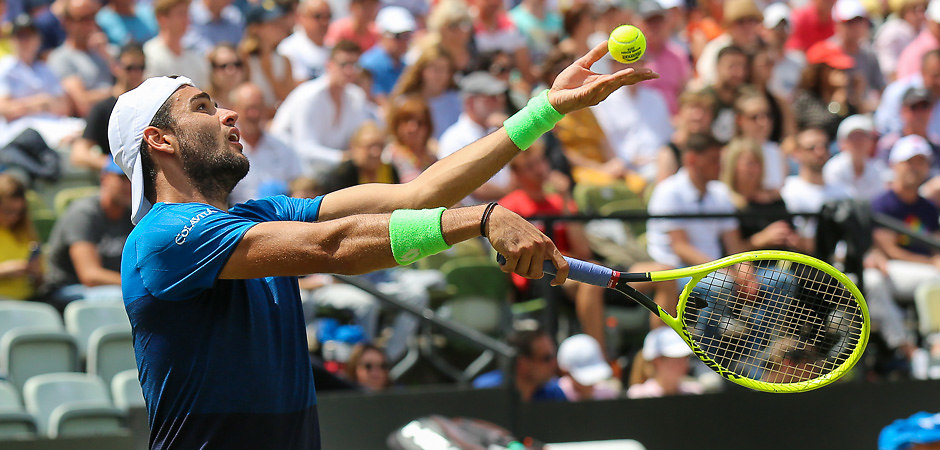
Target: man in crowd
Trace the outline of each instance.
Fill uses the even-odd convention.
[[[566,396],[559,386],[556,374],[557,370],[556,351],[555,345],[549,334],[544,329],[516,331],[508,337],[507,341],[518,353],[515,361],[514,376],[514,386],[523,402],[538,401],[566,401]],[[473,382],[474,388],[490,388],[503,386],[505,376],[499,369],[478,376]]]
[[[303,83],[292,91],[278,109],[271,123],[270,131],[293,146],[301,160],[306,175],[323,175],[339,163],[353,133],[369,118],[370,105],[364,92],[354,84],[360,70],[358,62],[361,54],[360,46],[350,41],[340,41],[332,50],[327,66],[327,73],[322,77]]]
[[[112,82],[110,67],[112,58],[108,51],[106,38],[97,28],[94,19],[100,7],[96,0],[65,0],[63,4],[63,16],[66,33],[65,42],[49,54],[48,63],[50,68],[58,77],[71,103],[74,115],[83,117],[88,114],[92,106],[111,95]]]
[[[742,48],[735,46],[728,46],[719,51],[717,56],[716,75],[715,82],[705,88],[704,92],[713,97],[714,117],[711,129],[712,134],[719,142],[726,143],[736,134],[734,104],[740,89],[747,82],[748,66],[748,56]]]
[[[729,46],[735,46],[747,52],[753,52],[761,43],[760,32],[763,15],[754,0],[729,0],[724,2],[724,14],[723,19],[727,27],[726,32],[706,45],[696,64],[696,69],[701,80],[707,84],[715,83],[718,77],[717,66],[718,56],[721,50]]]
[[[887,164],[891,148],[900,138],[910,135],[918,135],[927,140],[934,152],[935,158],[932,158],[932,163],[935,170],[940,167],[940,150],[939,144],[940,137],[928,131],[936,99],[928,90],[922,87],[912,86],[907,89],[902,99],[902,105],[900,110],[901,128],[883,135],[878,141],[876,155],[883,164]]]
[[[186,34],[183,39],[184,46],[195,49],[204,53],[209,51],[213,47],[221,43],[228,43],[236,46],[242,39],[245,27],[245,19],[243,14],[236,6],[232,5],[232,0],[193,0],[189,10],[191,23]]]
[[[158,29],[153,10],[150,3],[138,2],[134,0],[111,0],[96,14],[96,21],[101,29],[107,36],[111,44],[121,46],[130,42],[142,44],[156,36]]]
[[[873,157],[876,142],[873,121],[866,115],[854,115],[847,118],[840,123],[837,133],[839,152],[826,162],[823,168],[823,180],[828,185],[839,185],[846,188],[851,198],[864,201],[869,201],[876,195],[883,191],[888,178],[885,167],[881,161]]]
[[[817,43],[827,39],[835,34],[835,25],[832,15],[832,9],[837,0],[810,0],[792,12],[792,30],[785,48],[799,50],[804,52]]]
[[[940,136],[940,104],[936,100],[940,95],[940,49],[927,52],[924,56],[919,74],[904,79],[900,79],[888,85],[883,94],[879,105],[874,116],[876,128],[883,135],[901,131],[905,124],[901,112],[903,105],[903,100],[909,89],[913,87],[921,87],[927,90],[932,98],[933,106],[930,112],[930,118],[926,130],[933,135]]]
[[[416,22],[407,9],[397,6],[391,6],[381,9],[377,16],[376,24],[381,34],[378,44],[363,53],[359,63],[373,76],[372,93],[380,104],[390,94],[406,65],[403,58],[409,47],[412,34],[416,29]]]
[[[154,11],[159,28],[157,36],[145,43],[143,48],[146,56],[147,76],[176,75],[184,75],[191,79],[200,86],[207,86],[209,78],[209,66],[208,61],[204,54],[198,51],[187,48],[183,45],[183,38],[187,31],[189,23],[189,0],[156,0],[153,5]]]
[[[277,48],[277,53],[285,57],[290,61],[293,72],[294,79],[300,82],[316,78],[323,74],[330,55],[330,47],[326,45],[325,38],[332,16],[330,5],[324,0],[304,0],[297,7],[297,26],[291,35],[281,41]]]
[[[692,70],[687,52],[671,40],[671,32],[666,17],[666,10],[662,8],[657,0],[644,0],[640,5],[638,10],[641,19],[637,25],[646,37],[647,49],[643,57],[648,68],[663,75],[658,79],[652,81],[646,85],[660,92],[667,104],[671,115],[676,113],[678,109],[678,98],[685,88],[692,75]]]

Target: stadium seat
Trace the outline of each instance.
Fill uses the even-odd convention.
[[[108,386],[115,374],[131,369],[136,369],[136,361],[134,351],[132,335],[128,325],[114,324],[97,328],[90,336],[87,361],[87,372],[99,376]]]
[[[112,325],[121,325],[128,331],[132,330],[122,301],[109,301],[105,302],[84,300],[71,301],[64,310],[65,329],[76,339],[81,357],[87,357],[91,334],[100,327]]]
[[[496,265],[495,261],[486,260],[474,257],[454,259],[445,263],[441,268],[446,280],[453,288],[455,296],[474,296],[494,299],[506,301],[509,293],[509,277]]]
[[[138,373],[136,369],[130,369],[117,373],[112,377],[111,388],[112,398],[115,406],[126,411],[131,408],[142,408],[146,405],[143,397],[142,390],[138,377]]]
[[[0,339],[7,332],[15,328],[22,327],[36,327],[53,328],[59,330],[63,330],[63,325],[60,315],[55,308],[45,303],[17,301],[8,300],[10,301],[0,301]]]
[[[924,282],[915,290],[914,299],[918,317],[919,326],[919,330],[922,336],[926,336],[932,333],[940,332],[940,283],[936,282]]]
[[[57,216],[61,216],[72,202],[76,200],[98,194],[100,189],[96,186],[82,186],[78,187],[75,187],[63,189],[56,193],[53,202],[54,206],[54,210]]]
[[[22,387],[27,380],[36,375],[57,372],[66,372],[78,370],[78,355],[77,346],[73,337],[65,332],[52,327],[19,327],[3,334],[0,340],[0,370],[16,387]]]
[[[582,213],[593,214],[608,214],[616,212],[635,210],[645,211],[646,203],[641,195],[634,192],[625,184],[600,185],[579,184],[574,187],[573,197],[578,207]],[[616,207],[610,206],[616,204]]]
[[[66,436],[83,436],[122,433],[125,414],[112,405],[106,388],[100,377],[82,373],[51,373],[36,376],[28,380],[23,389],[25,403],[28,411],[35,415],[39,424],[40,433],[50,438]]]
[[[37,428],[35,418],[30,414],[25,411],[15,388],[11,383],[0,380],[0,441],[12,439],[27,439],[36,437]]]

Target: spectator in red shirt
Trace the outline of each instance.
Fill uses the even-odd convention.
[[[814,44],[832,37],[835,32],[835,24],[832,17],[832,9],[836,0],[812,0],[802,7],[792,11],[792,31],[785,48],[806,51]]]
[[[375,23],[376,16],[380,8],[380,2],[376,0],[351,0],[349,4],[349,16],[335,21],[330,25],[325,38],[326,43],[331,46],[343,40],[348,40],[357,43],[364,53],[378,42],[380,35]]]

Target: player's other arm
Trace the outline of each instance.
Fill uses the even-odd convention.
[[[361,185],[331,193],[324,197],[320,212],[321,219],[341,217],[352,214],[387,212],[402,208],[426,208],[454,205],[488,180],[520,151],[503,127],[495,132],[469,145],[432,165],[411,182],[400,185]],[[607,53],[607,42],[599,45],[559,74],[548,94],[548,101],[557,112],[563,114],[599,103],[618,88],[659,77],[648,69],[635,70],[628,68],[613,74],[597,74],[590,70],[591,65]]]
[[[289,222],[266,222],[255,225],[246,232],[221,271],[219,279],[247,279],[274,276],[296,276],[315,273],[359,274],[398,265],[391,250],[391,240],[389,234],[390,214],[352,216],[317,223]],[[542,261],[553,260],[559,271],[554,281],[561,284],[567,275],[567,264],[553,243],[526,220],[503,208],[497,207],[493,211],[487,226],[486,233],[495,249],[507,257],[508,262],[502,269],[531,278],[540,278],[542,274]],[[444,241],[449,245],[479,236],[481,219],[485,205],[444,211],[440,224]]]

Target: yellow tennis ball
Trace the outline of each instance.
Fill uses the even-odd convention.
[[[608,42],[608,49],[611,55],[614,59],[623,63],[632,63],[637,61],[644,53],[646,49],[646,40],[644,35],[637,27],[630,25],[620,25],[611,32]]]

